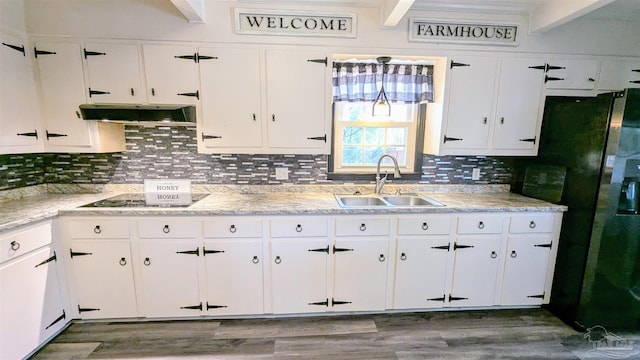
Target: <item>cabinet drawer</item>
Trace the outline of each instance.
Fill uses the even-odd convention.
[[[139,238],[195,238],[197,231],[196,221],[192,220],[183,220],[167,218],[168,219],[141,220],[138,222]]]
[[[96,218],[98,219],[74,220],[70,222],[70,230],[71,238],[108,238],[113,239],[117,238],[128,239],[130,235],[129,233],[128,220],[122,220],[108,219]]]
[[[343,218],[336,220],[336,236],[352,236],[389,235],[390,231],[390,219],[378,219],[356,218]]]
[[[50,222],[47,223],[10,232],[6,235],[0,236],[0,263],[17,257],[21,255],[51,243],[52,239],[51,226]]]
[[[262,237],[262,221],[255,219],[229,218],[218,218],[214,219],[206,219],[204,225],[204,238],[255,238]]]
[[[450,216],[420,216],[422,217],[400,218],[398,221],[398,235],[436,235],[449,234],[452,220]]]
[[[476,216],[462,217],[458,218],[457,234],[493,234],[502,233],[503,221],[503,217],[492,216],[488,215],[480,215]]]
[[[510,233],[549,233],[553,231],[554,223],[554,219],[553,215],[541,214],[534,215],[516,216],[511,217],[510,228]]]
[[[282,237],[326,237],[328,234],[328,223],[326,218],[304,218],[277,219],[271,220],[271,236],[275,238]]]

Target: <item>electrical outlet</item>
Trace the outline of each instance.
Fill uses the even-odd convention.
[[[480,169],[478,168],[473,168],[472,173],[472,180],[479,180],[480,178]]]
[[[282,168],[276,168],[275,175],[275,179],[278,180],[288,180],[288,168],[284,167]]]

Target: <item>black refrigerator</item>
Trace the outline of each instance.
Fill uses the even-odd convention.
[[[559,243],[554,279],[549,307],[550,311],[569,324],[579,329],[600,325],[613,329],[640,329],[640,121],[640,89],[628,89],[622,92],[602,94],[596,97],[564,97],[552,96],[546,97],[538,156],[527,161],[522,188],[523,194],[567,205],[568,211],[564,214]]]

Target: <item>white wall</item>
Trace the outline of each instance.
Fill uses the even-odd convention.
[[[618,22],[590,19],[578,19],[543,34],[531,36],[527,34],[528,25],[526,16],[459,13],[411,11],[396,28],[381,30],[379,9],[374,7],[344,8],[310,6],[290,4],[279,8],[323,12],[358,12],[357,38],[353,39],[240,35],[234,34],[234,7],[275,10],[279,7],[233,1],[220,1],[206,0],[204,4],[205,24],[189,24],[169,0],[24,0],[28,33],[34,35],[50,35],[63,37],[187,41],[200,42],[298,44],[326,46],[338,52],[352,52],[379,50],[386,53],[426,55],[433,50],[469,50],[577,54],[640,56],[640,48],[638,41],[640,34],[640,22]],[[520,24],[519,45],[515,47],[441,44],[408,42],[408,16],[435,19],[464,19],[515,22]],[[22,0],[0,0],[0,3],[14,3]]]

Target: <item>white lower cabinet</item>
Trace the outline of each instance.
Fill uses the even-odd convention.
[[[74,314],[83,319],[125,318],[138,316],[130,246],[128,239],[105,240],[87,239],[71,240],[68,262],[73,276],[72,293],[72,304]]]

